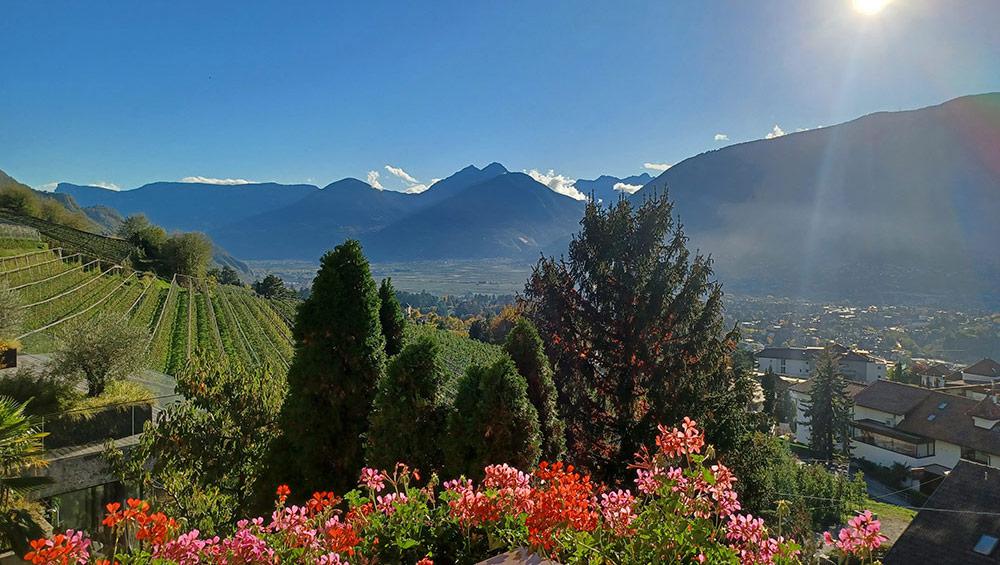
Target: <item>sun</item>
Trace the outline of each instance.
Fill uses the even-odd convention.
[[[857,11],[865,15],[875,15],[882,11],[882,9],[892,0],[852,0],[853,8]]]

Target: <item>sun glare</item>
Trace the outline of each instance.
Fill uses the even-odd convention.
[[[877,14],[888,4],[890,0],[852,0],[854,9],[859,12],[866,15],[873,15]]]

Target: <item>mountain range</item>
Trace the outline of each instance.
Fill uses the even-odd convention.
[[[648,174],[575,181],[577,190],[607,205],[624,194],[637,202],[655,192],[669,191],[677,214],[696,248],[713,255],[717,273],[730,290],[791,296],[885,300],[934,300],[960,295],[1000,304],[1000,93],[964,97],[920,110],[875,113],[843,124],[728,146],[686,159],[652,179]],[[71,195],[82,207],[105,206],[127,215],[140,211],[167,228],[203,230],[236,256],[248,259],[314,259],[347,237],[359,237],[372,260],[485,259],[535,260],[541,253],[562,253],[578,225],[585,203],[557,193],[532,178],[494,163],[482,168],[468,166],[417,195],[378,190],[357,179],[344,179],[323,187],[267,183],[231,186],[159,182],[125,192],[61,183],[55,193]]]

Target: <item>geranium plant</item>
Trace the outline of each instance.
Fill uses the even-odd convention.
[[[86,534],[71,531],[34,542],[26,560],[37,565],[86,561],[99,552],[103,563],[295,563],[470,563],[509,549],[522,548],[564,563],[798,563],[800,547],[793,541],[772,533],[762,519],[743,513],[735,489],[737,479],[725,465],[715,461],[696,423],[686,418],[679,428],[661,428],[653,450],[644,449],[635,457],[635,489],[607,489],[564,462],[542,463],[529,473],[506,465],[488,465],[479,484],[462,477],[439,484],[436,475],[423,482],[419,472],[399,463],[390,471],[365,467],[360,473],[359,488],[340,497],[330,492],[316,492],[302,504],[288,504],[292,494],[286,485],[278,486],[272,515],[238,522],[234,533],[226,538],[201,536],[199,530],[182,528],[184,521],[151,511],[148,502],[131,499],[123,506],[110,503],[104,524],[113,542],[97,551]],[[852,561],[868,561],[884,540],[878,523],[868,511],[851,520],[836,536],[828,532],[824,537],[837,553]]]

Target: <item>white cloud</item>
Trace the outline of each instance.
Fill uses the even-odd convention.
[[[215,178],[199,176],[189,176],[181,179],[180,182],[191,183],[197,183],[221,185],[236,185],[251,184],[256,182],[250,180],[234,178]]]
[[[729,136],[726,134],[722,133],[718,133],[714,135],[714,140],[717,141],[729,141]]]
[[[775,124],[772,130],[765,137],[765,139],[772,139],[783,136],[786,134],[779,126],[780,125]]]
[[[408,183],[413,184],[417,184],[420,182],[401,168],[392,166],[387,164],[384,168],[391,174],[402,179]]]
[[[36,190],[46,192],[53,192],[59,184],[58,182],[52,182],[48,183],[34,187]]]
[[[614,183],[613,190],[623,192],[630,194],[634,193],[641,189],[643,185],[639,184],[634,185],[622,182]]]
[[[374,188],[380,190],[384,188],[379,181],[380,174],[377,170],[372,170],[367,173],[367,183]]]
[[[428,185],[420,183],[416,184],[413,184],[400,192],[408,194],[418,194],[423,192],[429,189],[431,187]]]
[[[560,174],[556,174],[551,168],[547,173],[543,173],[535,169],[523,171],[538,182],[545,185],[555,192],[579,200],[586,200],[587,196],[582,193],[574,186],[576,179],[572,179]]]
[[[670,168],[673,164],[661,163],[653,163],[647,162],[643,164],[643,167],[647,169],[661,172],[666,170]]]
[[[105,181],[98,181],[96,182],[89,183],[90,186],[94,186],[116,191],[120,190],[119,186],[113,183]]]

